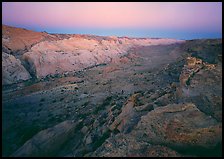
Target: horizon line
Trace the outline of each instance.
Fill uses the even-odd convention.
[[[222,39],[222,35],[221,37],[211,37],[205,38],[207,37],[190,38],[192,39],[184,38],[176,38],[172,37],[152,36],[151,37],[147,36],[139,36],[127,35],[123,35],[121,36],[112,34],[108,35],[105,35],[93,33],[89,34],[91,33],[71,33],[55,32],[51,32],[44,30],[40,30],[42,31],[35,29],[30,29],[23,26],[15,26],[7,24],[3,24],[1,25],[15,28],[23,29],[27,30],[41,33],[54,34],[72,35],[83,35],[94,36],[107,37],[111,37],[113,36],[119,38],[130,38],[145,39],[143,38],[150,39],[168,39],[185,40],[194,40],[211,39]]]

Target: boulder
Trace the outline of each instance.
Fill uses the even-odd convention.
[[[87,126],[84,126],[81,130],[82,133],[85,134],[86,134],[89,129]]]
[[[142,117],[138,124],[136,128],[137,132],[139,133],[138,136],[146,136],[141,139],[154,144],[162,144],[169,145],[174,148],[183,149],[190,147],[210,148],[214,148],[216,145],[222,141],[222,127],[221,123],[218,123],[215,119],[210,116],[208,116],[201,112],[194,104],[190,103],[184,104],[173,104],[162,107],[159,107],[153,110],[146,115]]]
[[[172,104],[162,107],[158,107],[151,111],[146,115],[142,116],[136,127],[128,134],[120,133],[114,136],[110,136],[110,138],[91,155],[93,156],[97,156],[124,157],[164,157],[197,156],[210,156],[214,155],[214,152],[220,151],[220,145],[222,141],[222,124],[218,122],[213,118],[202,113],[194,104],[190,103],[186,103],[184,104]]]
[[[177,152],[165,146],[156,145],[152,145],[146,142],[140,142],[135,139],[138,139],[130,134],[123,135],[125,134],[119,134],[106,140],[106,142],[94,152],[90,155],[93,157],[141,157],[178,157],[182,156]]]
[[[151,146],[147,151],[145,156],[150,157],[182,157],[182,155],[181,155],[177,152],[165,146],[155,145],[156,146]],[[144,157],[143,155],[142,157]]]
[[[20,148],[14,153],[13,152],[12,156],[17,157],[35,157],[54,156],[63,144],[71,138],[75,131],[76,127],[78,123],[74,123],[73,121],[65,121],[55,126],[41,131],[30,139]]]
[[[110,130],[112,131],[116,129],[120,131],[120,132],[124,131],[125,128],[129,125],[132,120],[134,120],[135,112],[134,106],[135,106],[137,98],[140,94],[138,93],[133,95],[127,100],[127,101],[125,105],[122,108],[122,109],[121,113],[117,116],[115,120],[109,127]]]
[[[12,55],[2,52],[2,85],[6,85],[16,83],[18,82],[27,80],[31,78],[31,77],[29,73],[24,67],[19,59],[17,59]]]

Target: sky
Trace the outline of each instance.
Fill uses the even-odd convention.
[[[113,36],[148,37],[187,39],[214,38],[222,38],[222,2],[2,2],[2,24],[16,27],[20,27],[36,31],[46,31],[49,33],[83,34],[90,34],[108,36]]]

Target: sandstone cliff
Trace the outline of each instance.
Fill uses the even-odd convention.
[[[36,32],[24,29],[6,26],[4,24],[2,27],[3,32],[2,37],[2,47],[3,51],[9,54],[13,55],[20,60],[22,64],[27,70],[30,74],[39,79],[44,78],[49,75],[55,76],[56,75],[61,75],[69,72],[73,72],[78,71],[104,63],[110,63],[113,59],[121,56],[127,54],[128,50],[136,46],[164,45],[175,43],[184,42],[180,40],[170,39],[161,39],[139,38],[117,37],[114,36],[108,37],[88,35],[82,35],[68,34],[70,35],[62,34],[49,34],[45,32]],[[4,82],[3,82],[3,84],[9,84]]]

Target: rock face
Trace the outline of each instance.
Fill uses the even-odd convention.
[[[139,141],[135,139],[137,138],[129,134],[125,135],[123,134],[119,134],[112,138],[112,137],[106,140],[106,142],[90,156],[93,157],[141,157],[179,157],[183,156],[181,155],[177,152],[165,146],[156,145],[152,145],[149,143],[143,141]]]
[[[192,102],[196,103],[199,109],[207,114],[212,116],[218,120],[219,121],[223,120],[222,119],[221,115],[222,109],[221,104],[220,104],[222,100],[222,83],[220,79],[223,79],[220,76],[222,68],[220,63],[216,64],[206,63],[208,62],[203,61],[199,58],[192,57],[188,57],[187,59],[187,63],[183,68],[179,80],[180,78],[180,85],[177,89],[177,95],[179,96],[180,100],[181,101],[188,102]]]
[[[29,156],[49,156],[53,153],[54,153],[68,140],[71,138],[77,125],[78,124],[71,121],[65,121],[51,128],[46,129],[41,131],[29,140],[11,156],[24,156],[22,157]]]
[[[145,116],[143,116],[136,129],[144,135],[146,135],[145,139],[155,144],[161,144],[172,145],[172,147],[186,148],[191,146],[207,148],[215,147],[222,139],[221,135],[222,125],[217,122],[214,118],[207,116],[203,113],[193,104],[189,103],[183,104],[170,105],[159,108],[157,108],[150,112]]]
[[[187,65],[185,65],[183,69],[179,79],[180,79],[180,84],[184,86],[190,85],[189,84],[191,79],[196,73],[200,71],[200,70],[203,66],[202,60],[194,57],[187,57]]]
[[[120,131],[121,132],[123,132],[126,128],[127,130],[127,125],[128,125],[130,121],[134,120],[135,116],[135,112],[134,108],[137,98],[140,94],[135,94],[133,95],[129,98],[127,102],[122,108],[121,112],[114,122],[110,125],[110,130],[112,131],[116,129]]]
[[[31,78],[30,74],[29,73],[24,67],[21,63],[20,60],[16,59],[13,55],[10,55],[6,53],[2,52],[2,77],[3,77],[2,81],[2,85],[4,85],[16,83],[20,81],[27,80]]]
[[[90,67],[105,63],[111,62],[113,58],[119,57],[122,55],[126,54],[128,50],[132,47],[140,45],[140,46],[155,45],[159,45],[170,44],[180,42],[182,41],[171,39],[140,39],[118,38],[111,38],[104,40],[100,40],[93,37],[91,39],[87,38],[79,37],[75,36],[68,39],[60,40],[51,42],[47,41],[41,42],[32,47],[31,50],[23,55],[23,59],[28,62],[30,66],[34,69],[33,72],[35,72],[37,78],[42,78],[48,75],[62,74],[66,72],[77,71]]]
[[[221,143],[222,139],[221,132],[222,134],[222,124],[218,123],[214,118],[207,116],[198,109],[194,104],[190,103],[184,104],[175,104],[157,108],[151,111],[146,115],[142,117],[138,124],[130,133],[125,135],[119,134],[114,137],[109,138],[92,156],[141,156],[153,157],[160,156],[180,156],[179,152],[193,151],[188,149],[196,148],[193,154],[197,154],[197,151],[205,151],[214,148]],[[165,145],[163,146],[153,146],[155,145]],[[188,155],[187,153],[184,155]],[[169,148],[165,147],[168,146]]]

